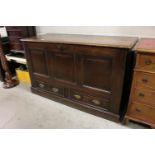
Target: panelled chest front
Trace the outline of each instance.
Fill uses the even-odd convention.
[[[56,100],[85,111],[117,121],[118,121],[120,117],[120,113],[121,103],[125,105],[127,101],[123,100],[123,90],[127,92],[127,85],[131,79],[125,77],[126,72],[130,73],[131,68],[129,66],[131,65],[128,59],[132,55],[130,50],[136,42],[136,38],[114,37],[105,37],[73,35],[61,35],[51,34],[27,39],[23,39],[25,49],[31,77],[32,83],[32,91],[40,95]]]

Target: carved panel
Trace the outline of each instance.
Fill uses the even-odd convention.
[[[34,74],[38,74],[48,76],[48,68],[46,62],[47,64],[46,57],[46,52],[44,50],[38,49],[31,49],[30,52],[31,58],[33,69]]]
[[[55,75],[53,75],[56,80],[60,80],[64,82],[70,83],[74,83],[75,81],[75,73],[76,75],[75,70],[76,70],[75,67],[75,58],[73,54],[63,53],[55,53],[54,56],[54,71],[53,69],[54,74]]]
[[[109,58],[105,57],[90,57],[84,56],[82,62],[82,81],[83,86],[101,90],[110,91],[111,85],[111,79],[112,63],[112,59],[108,57]]]

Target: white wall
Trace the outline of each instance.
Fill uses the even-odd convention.
[[[37,26],[37,32],[38,34],[51,33],[59,33],[80,34],[84,34],[101,35],[105,35],[128,36],[146,37],[155,37],[155,26],[120,26],[107,26],[109,27],[103,26]]]
[[[99,26],[38,26],[36,27],[37,31],[37,34],[52,33],[61,33],[78,34],[85,34],[100,35],[104,35],[129,36],[146,37],[154,37],[155,39],[155,26],[136,26],[138,27],[132,26],[134,27],[130,26],[125,27],[123,26],[107,26],[109,27],[101,26],[103,27]],[[5,36],[7,35],[5,29],[6,28],[0,28],[0,32],[1,36]]]
[[[5,27],[4,28],[0,28],[0,33],[1,37],[3,37],[7,36],[6,30]]]

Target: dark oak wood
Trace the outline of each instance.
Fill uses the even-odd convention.
[[[1,60],[0,62],[0,81],[4,81],[4,72],[1,64]]]
[[[124,98],[123,93],[124,91],[127,92],[127,90],[123,88],[128,87],[129,81],[126,77],[126,69],[131,70],[133,69],[125,66],[133,61],[127,63],[128,59],[129,53],[132,54],[131,48],[136,42],[136,38],[116,37],[87,36],[79,35],[58,35],[54,34],[48,35],[26,39],[22,39],[25,48],[32,84],[32,91],[37,94],[53,99],[63,102],[66,104],[89,112],[112,120],[119,121],[121,114],[120,108],[122,103],[124,103],[122,107],[127,104],[126,98]]]
[[[35,27],[33,26],[5,26],[6,28],[8,36],[9,37],[3,37],[2,40],[3,50],[5,54],[10,54],[10,52],[17,52],[24,53],[24,49],[20,40],[22,38],[34,36],[36,35]],[[8,62],[9,68],[11,72],[14,76],[15,73],[15,69],[20,66],[17,63],[13,62]],[[2,67],[1,62],[0,63],[0,81],[4,81],[5,76],[4,71]],[[4,26],[0,26],[3,27],[4,27]],[[7,39],[7,43],[6,41]]]
[[[2,37],[1,39],[1,43],[4,53],[5,54],[9,54],[9,42],[7,37]],[[10,71],[12,74],[13,76],[15,73],[15,68],[19,67],[20,66],[16,63],[12,61],[10,62],[8,62],[9,67]],[[3,82],[5,78],[5,73],[2,66],[1,61],[0,59],[0,81],[2,81]]]
[[[12,78],[12,77],[9,67],[8,63],[5,57],[5,53],[1,42],[1,36],[0,38],[0,60],[1,58],[2,69],[4,70],[5,80],[4,78],[3,88],[7,88],[5,89],[11,88],[17,85],[18,85],[18,81],[17,81],[13,79]]]
[[[6,28],[7,34],[9,38],[10,51],[23,52],[24,52],[24,49],[20,40],[21,39],[27,37],[37,36],[36,35],[36,31],[34,26],[5,26]]]
[[[73,44],[86,45],[101,46],[108,47],[125,48],[132,48],[137,40],[138,39],[134,37],[130,37],[112,36],[100,36],[90,35],[66,34],[47,34],[43,35],[37,36],[34,37],[21,39],[21,41],[30,42],[43,42],[60,43]]]
[[[155,39],[148,39],[144,38],[146,39],[141,39],[134,48],[136,57],[136,62],[134,70],[134,76],[132,86],[129,103],[127,112],[125,116],[125,119],[129,121],[130,120],[131,120],[149,125],[151,128],[155,128],[155,81],[154,83],[155,75]]]
[[[7,54],[9,50],[9,46],[8,39],[7,37],[2,37],[1,40],[1,44],[0,42],[1,46],[0,44],[1,48],[1,51],[3,48],[4,54]],[[5,78],[5,73],[2,67],[1,58],[0,60],[0,81],[2,81],[3,82]]]

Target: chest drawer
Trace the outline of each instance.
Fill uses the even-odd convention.
[[[135,72],[135,87],[142,87],[151,89],[155,90],[155,74],[142,72]]]
[[[130,106],[129,113],[131,116],[137,119],[150,123],[155,124],[155,108],[152,108],[152,107],[137,103],[131,103],[132,105]]]
[[[150,71],[155,72],[155,55],[153,54],[145,54],[139,53],[141,54],[137,54],[137,60],[136,69],[138,69],[146,71]]]
[[[60,96],[64,97],[64,93],[65,89],[63,86],[57,85],[54,84],[50,85],[46,83],[38,81],[35,82],[35,87],[36,87],[45,91],[49,91],[49,92],[54,94]]]
[[[88,94],[86,94],[79,92],[75,90],[70,90],[70,92],[69,96],[72,100],[80,102],[86,105],[90,105],[89,106],[101,109],[108,109],[109,102],[110,101],[101,97],[96,97],[95,95],[95,97]]]
[[[133,97],[133,101],[139,102],[140,103],[144,103],[148,105],[153,106],[155,107],[155,91],[153,91],[140,88],[142,89],[139,89],[135,88],[134,90]]]

